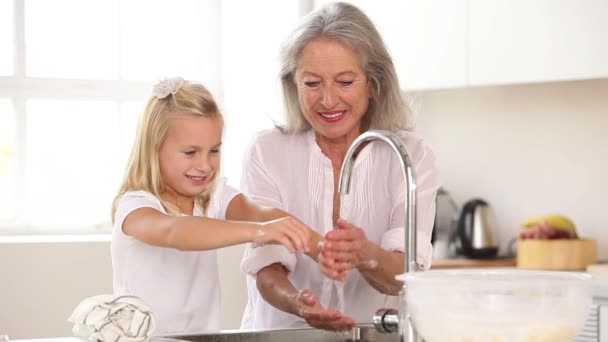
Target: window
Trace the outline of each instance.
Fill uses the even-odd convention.
[[[3,51],[0,54],[0,76],[9,75],[13,74],[14,64],[13,66],[14,50],[13,38],[14,36],[14,20],[13,22],[14,14],[14,10],[13,1],[1,0],[0,3],[0,51]]]
[[[273,13],[283,13],[268,20],[267,5],[254,1],[230,0],[0,0],[0,147],[0,234],[49,234],[110,232],[110,205],[120,184],[133,141],[138,120],[153,85],[161,78],[178,76],[203,82],[215,95],[227,119],[223,151],[223,171],[230,184],[238,186],[243,152],[254,132],[272,125],[271,119],[280,118],[281,109],[277,60],[280,44],[306,9],[311,8],[312,0],[297,0],[273,3]]]
[[[27,100],[25,167],[27,180],[24,195],[27,200],[24,205],[24,212],[36,214],[30,215],[27,223],[33,226],[54,229],[78,228],[81,223],[89,221],[94,224],[106,222],[109,210],[98,210],[108,206],[116,188],[116,180],[120,179],[117,156],[120,150],[118,143],[119,111],[115,101],[80,99],[76,100],[46,99],[36,99]]]
[[[16,122],[14,110],[12,103],[7,99],[0,98],[0,195],[0,217],[0,221],[14,221],[15,217],[15,209],[13,200],[16,196],[16,189],[14,181],[16,164],[15,155],[15,151],[16,139],[15,141]]]
[[[39,233],[84,233],[109,231],[111,203],[121,181],[133,140],[138,119],[153,84],[159,79],[177,75],[202,82],[216,89],[218,77],[210,66],[217,59],[208,47],[217,29],[218,1],[184,0],[120,0],[116,1],[96,0],[81,1],[77,0],[0,0],[0,100],[0,233],[18,234]]]
[[[280,121],[282,117],[282,98],[279,81],[279,69],[278,58],[281,44],[295,27],[301,14],[299,4],[294,1],[272,1],[272,13],[282,13],[269,20],[260,20],[260,17],[268,16],[256,1],[226,0],[222,2],[222,14],[221,23],[222,57],[223,109],[225,116],[225,138],[223,144],[223,173],[228,179],[229,183],[238,186],[240,181],[242,159],[253,132],[272,127],[273,121]],[[245,27],[248,29],[232,29],[237,27]]]

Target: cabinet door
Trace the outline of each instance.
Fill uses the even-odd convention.
[[[608,76],[608,0],[493,0],[470,0],[470,16],[469,39],[470,51],[469,74],[470,85],[485,85],[596,78]]]
[[[466,86],[467,81],[466,58],[466,4],[466,0],[447,1],[443,0],[403,0],[399,1],[385,0],[351,0],[350,2],[362,9],[372,20],[380,32],[393,58],[401,86],[406,90],[418,90]],[[315,8],[321,5],[332,1],[315,1]]]

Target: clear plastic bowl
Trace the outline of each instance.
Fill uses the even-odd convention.
[[[537,271],[510,269],[458,269],[408,273],[398,277],[406,282],[406,302],[415,328],[427,342],[572,342],[584,324],[592,301],[591,276],[585,273]]]

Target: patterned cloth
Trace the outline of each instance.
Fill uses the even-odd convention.
[[[68,320],[69,322],[74,323],[72,331],[76,337],[83,338],[93,341],[118,342],[146,342],[150,340],[154,333],[156,325],[154,316],[147,305],[142,302],[139,298],[132,296],[99,295],[92,297],[86,298],[75,308]]]

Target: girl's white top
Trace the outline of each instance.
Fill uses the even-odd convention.
[[[112,235],[111,248],[113,271],[113,287],[115,295],[133,295],[142,299],[151,309],[157,320],[157,334],[211,331],[220,330],[220,287],[216,251],[180,251],[176,249],[152,246],[124,234],[122,227],[125,218],[136,209],[144,207],[153,208],[163,213],[167,213],[160,201],[153,194],[143,191],[129,191],[120,198],[117,208],[114,228]],[[192,216],[204,216],[217,219],[225,219],[225,213],[229,203],[239,192],[225,183],[222,178],[213,192],[207,214],[203,215],[202,208],[195,206]]]
[[[321,151],[316,142],[313,129],[300,134],[286,135],[275,129],[259,132],[245,157],[242,180],[242,191],[260,205],[280,208],[295,216],[323,235],[334,229],[332,218],[334,186],[333,170],[330,161]],[[364,230],[367,238],[388,251],[404,251],[405,231],[405,185],[398,157],[389,146],[381,142],[373,142],[361,151],[353,168],[349,195],[344,196],[341,206],[341,216]],[[323,276],[318,265],[307,256],[292,254],[285,248],[277,245],[256,247],[248,244],[240,267],[247,273],[248,301],[242,321],[242,329],[303,327],[306,323],[299,317],[281,311],[266,303],[257,290],[255,276],[260,269],[273,263],[281,263],[290,271],[289,278],[298,290],[311,289],[322,300],[321,304],[330,309],[339,309],[338,291],[331,281]],[[432,252],[431,235],[435,212],[435,196],[440,184],[435,155],[422,139],[412,133],[401,131],[396,135],[403,141],[413,164],[417,189],[417,262],[420,269],[430,268]],[[370,323],[375,310],[385,307],[398,307],[398,297],[383,295],[373,288],[357,270],[351,270],[343,287],[344,295],[344,312],[360,323]]]

